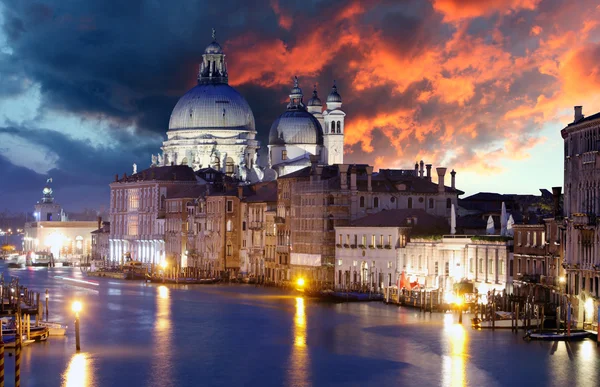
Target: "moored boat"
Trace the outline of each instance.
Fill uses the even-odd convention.
[[[48,328],[49,337],[50,336],[64,336],[66,332],[67,326],[59,323],[49,322],[40,322],[39,325]]]
[[[582,340],[591,337],[593,333],[583,330],[572,330],[569,332],[562,330],[558,332],[555,330],[529,330],[524,337],[525,340],[534,340],[557,341],[569,341]]]

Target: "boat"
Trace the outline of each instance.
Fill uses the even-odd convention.
[[[48,327],[39,325],[40,326],[31,326],[29,330],[29,338],[35,341],[45,341],[50,335]],[[14,340],[16,333],[16,328],[13,319],[2,318],[2,334],[3,338],[12,336]],[[22,329],[22,334],[26,337],[27,330],[25,326]]]
[[[559,331],[553,330],[529,330],[524,337],[525,340],[534,340],[557,341],[568,341],[583,340],[592,336],[593,333],[583,330],[571,330],[570,333],[564,330]]]
[[[49,336],[64,336],[66,332],[67,328],[67,326],[59,323],[49,322],[39,322],[40,327],[41,326],[49,328],[48,329]]]
[[[15,335],[6,335],[8,336],[3,336],[2,339],[4,343],[4,347],[7,348],[15,348],[16,344]],[[35,340],[31,339],[27,340],[26,335],[23,335],[21,341],[21,346],[23,347],[35,342]]]

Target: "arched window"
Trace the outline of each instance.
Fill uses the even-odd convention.
[[[452,203],[450,198],[449,197],[446,201],[446,206],[448,210],[449,208],[450,210],[451,206]]]
[[[229,220],[228,219],[226,228],[228,232],[231,232],[232,230],[232,222],[233,221]]]
[[[184,157],[181,162],[181,165],[188,165],[188,161],[187,157]]]
[[[329,195],[328,198],[328,205],[334,205],[335,203],[333,195]]]
[[[411,209],[413,208],[413,202],[411,197],[409,197],[408,200],[408,208]]]
[[[373,205],[374,203],[374,208],[378,208],[379,206],[379,201],[378,197],[375,197],[374,200]]]
[[[331,133],[335,133],[335,123],[333,120],[331,123]]]
[[[245,231],[246,229],[246,223],[247,222],[243,221],[242,226],[242,230]]]
[[[365,207],[365,200],[364,196],[361,196],[359,201],[360,203],[360,207],[363,208]]]
[[[337,121],[337,133],[340,134],[341,132],[341,121]]]

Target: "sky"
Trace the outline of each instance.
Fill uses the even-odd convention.
[[[109,185],[116,174],[131,174],[133,162],[144,170],[165,139],[170,113],[180,96],[196,84],[197,67],[214,27],[227,56],[230,83],[248,100],[256,119],[258,136],[266,150],[269,126],[284,109],[294,75],[298,77],[307,101],[315,83],[324,101],[335,78],[346,116],[345,163],[368,163],[378,168],[412,169],[416,160],[457,170],[456,185],[468,195],[480,192],[539,193],[539,189],[563,185],[561,129],[573,120],[573,105],[582,105],[586,116],[600,111],[600,7],[595,0],[376,0],[362,1],[310,0],[299,2],[276,0],[222,0],[218,2],[194,0],[171,2],[156,0],[0,0],[0,210],[31,211],[48,177],[52,177],[56,200],[67,210],[107,209],[109,201]]]

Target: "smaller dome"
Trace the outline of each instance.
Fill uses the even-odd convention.
[[[223,54],[223,50],[221,46],[215,41],[213,41],[207,46],[204,52],[206,54]]]
[[[338,93],[337,91],[337,87],[335,82],[334,80],[334,84],[330,93],[327,98],[327,102],[332,103],[340,103],[342,102],[342,98],[341,97]]]
[[[322,103],[317,93],[316,84],[311,98],[311,99],[308,100],[307,105],[308,106],[322,106]]]
[[[303,110],[288,110],[279,116],[272,125],[269,134],[269,145],[307,144],[323,145],[323,132],[319,121],[311,114]]]

